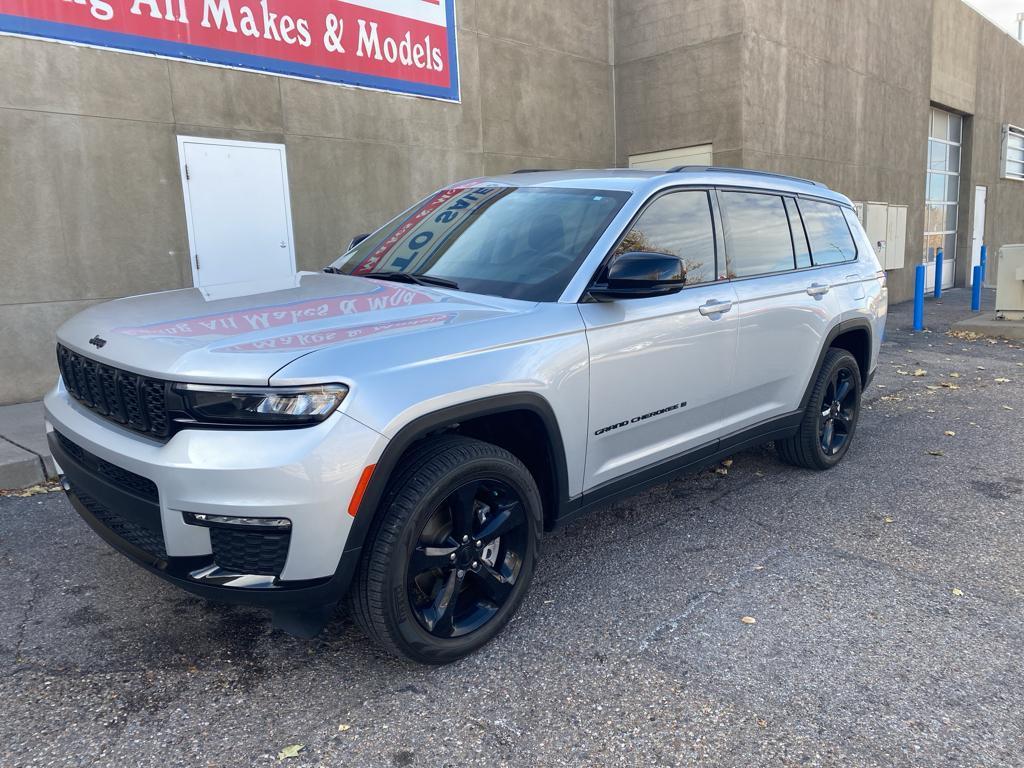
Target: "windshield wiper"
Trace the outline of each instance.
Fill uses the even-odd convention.
[[[457,282],[447,279],[428,275],[421,273],[408,273],[393,271],[388,272],[369,273],[362,276],[371,278],[419,285],[443,287],[458,290],[459,287]]]

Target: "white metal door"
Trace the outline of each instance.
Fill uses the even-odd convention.
[[[194,285],[198,286],[288,276],[295,272],[295,257],[285,150],[284,145],[185,137],[178,139]]]
[[[981,248],[984,242],[987,194],[987,187],[978,185],[975,189],[972,248],[972,269],[968,277],[968,284],[973,286],[973,267],[981,264]]]

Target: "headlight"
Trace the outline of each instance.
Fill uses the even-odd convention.
[[[175,386],[175,390],[184,400],[186,409],[197,421],[206,423],[264,425],[274,426],[305,425],[322,422],[334,412],[348,394],[349,387],[339,384],[286,388],[226,387],[207,385],[182,384]]]

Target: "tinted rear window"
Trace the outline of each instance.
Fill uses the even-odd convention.
[[[733,278],[779,272],[794,269],[794,254],[788,217],[782,197],[770,194],[721,191],[719,197],[723,218],[727,256],[729,267],[729,276]]]
[[[815,265],[833,264],[855,260],[857,252],[851,232],[840,207],[832,204],[816,201],[801,199],[799,205],[812,253],[812,258]]]

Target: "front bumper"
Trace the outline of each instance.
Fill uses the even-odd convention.
[[[320,425],[298,430],[184,430],[163,444],[127,431],[80,407],[60,386],[45,397],[49,444],[73,506],[85,520],[108,543],[151,572],[191,592],[212,599],[257,605],[287,612],[332,604],[345,595],[361,551],[345,547],[353,521],[346,511],[364,467],[375,462],[386,444],[386,438],[339,412]],[[255,568],[256,573],[244,572],[246,562],[261,562],[260,542],[253,548],[245,537],[225,555],[224,537],[211,541],[211,528],[188,523],[186,513],[265,518],[286,518],[292,523],[282,548],[274,544],[269,557],[279,559],[276,566]]]

